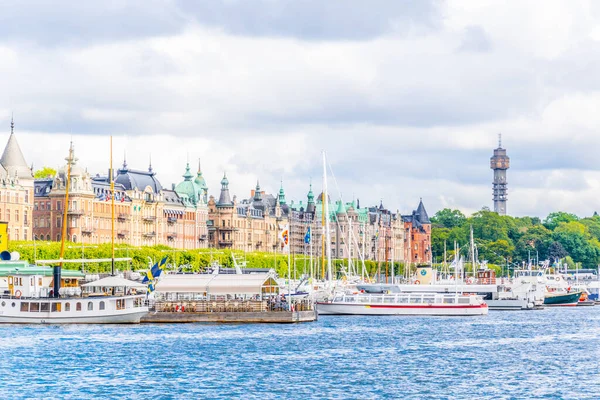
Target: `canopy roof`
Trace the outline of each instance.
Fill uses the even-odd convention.
[[[53,276],[53,268],[45,266],[31,265],[25,260],[21,260],[17,261],[0,261],[0,276],[27,275],[32,275]],[[81,279],[86,275],[80,271],[76,270],[62,269],[61,274],[63,278],[74,278]]]
[[[115,287],[144,288],[147,286],[139,282],[129,280],[113,276],[108,277],[104,278],[98,280],[81,285],[83,287]]]
[[[257,273],[255,274],[168,274],[162,276],[160,280],[156,285],[156,292],[165,293],[206,293],[212,295],[239,294],[242,295],[256,295],[265,292],[274,293],[278,292],[279,288],[271,273]]]

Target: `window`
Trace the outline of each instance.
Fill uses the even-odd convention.
[[[51,210],[51,204],[49,200],[46,204],[47,210]]]
[[[29,192],[27,189],[25,192],[24,199],[25,203],[28,203],[29,201]]]
[[[49,312],[50,310],[50,303],[41,303],[41,307],[40,311],[43,312]]]
[[[70,303],[68,302],[66,303],[65,304],[65,312],[69,312],[70,310]]]
[[[61,239],[61,235],[59,234],[57,234],[56,239],[56,241],[60,241]]]
[[[93,302],[88,302],[87,306],[87,310],[89,311],[93,311]]]
[[[105,310],[105,302],[103,301],[102,300],[99,304],[99,310]]]
[[[43,202],[42,201],[39,205],[39,209],[41,210],[45,210],[45,203]],[[36,204],[36,208],[37,210],[37,206]]]
[[[20,307],[20,311],[23,312],[28,312],[29,310],[29,303],[25,302],[22,302]]]
[[[28,212],[26,209],[24,212],[24,224],[27,225],[28,223]]]
[[[72,236],[72,241],[75,243],[77,243],[77,236],[75,235]]]
[[[33,312],[39,312],[39,303],[31,303],[30,306],[30,311]]]
[[[56,204],[56,209],[60,211],[61,209],[61,201],[57,201]]]
[[[51,310],[53,312],[61,312],[61,303],[52,303]]]
[[[82,305],[79,301],[77,304],[76,302],[76,311],[81,311],[82,309]]]
[[[49,241],[50,241],[50,237],[49,233],[46,237],[46,240]]]
[[[10,215],[10,209],[7,209],[6,212],[6,217],[7,221],[10,221],[11,220]]]

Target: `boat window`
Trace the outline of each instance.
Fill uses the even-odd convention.
[[[68,312],[70,311],[70,303],[66,302],[68,303],[65,303],[65,311]]]
[[[77,304],[76,302],[76,311],[81,311],[82,309],[82,305],[79,301]]]
[[[50,310],[50,303],[41,303],[41,307],[40,311],[45,312],[51,311]]]
[[[3,308],[6,304],[3,300],[1,304],[2,306]]]
[[[459,298],[458,301],[459,304],[469,304],[470,300],[469,298]]]
[[[39,312],[39,303],[31,303],[30,306],[30,311],[33,312]]]
[[[88,311],[92,311],[93,309],[93,302],[88,302],[87,309]]]
[[[99,304],[99,308],[100,310],[104,310],[105,308],[105,303],[106,302],[102,301]]]
[[[11,306],[14,308],[16,305],[16,303],[14,302],[12,302]]]
[[[20,311],[23,312],[28,312],[29,310],[29,303],[25,302],[22,302],[20,307]]]
[[[52,306],[51,311],[54,312],[61,312],[61,303],[52,303]]]

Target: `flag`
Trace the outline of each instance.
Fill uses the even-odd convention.
[[[148,287],[148,293],[152,293],[154,290],[154,286],[153,284],[149,284]]]
[[[165,265],[166,262],[168,258],[166,255],[160,262],[159,265],[159,267]]]
[[[311,227],[309,226],[305,235],[304,240],[305,244],[309,244],[311,241]]]
[[[125,201],[125,196],[123,192],[120,197],[120,201],[123,202]]]
[[[157,264],[154,264],[147,272],[147,276],[149,280],[153,280],[155,276],[154,276],[153,272],[155,271],[155,268],[157,268]]]
[[[107,201],[109,201],[111,197],[109,193],[107,193],[105,199]]]
[[[162,271],[160,267],[166,263],[167,257],[164,257],[160,262],[160,263],[155,264],[151,269],[151,273],[155,279],[161,275]]]
[[[142,283],[148,283],[150,281],[148,277],[149,276],[145,276],[142,281]]]
[[[289,234],[288,225],[285,225],[282,230],[280,234],[280,238],[282,242],[284,251],[289,251]]]

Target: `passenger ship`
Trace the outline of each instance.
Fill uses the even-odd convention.
[[[332,300],[317,302],[317,310],[319,315],[395,315],[418,316],[475,316],[488,314],[488,307],[481,296],[455,293],[451,294],[433,293],[407,293],[379,294],[359,293],[351,294],[341,293],[334,296]]]
[[[60,297],[54,297],[52,291],[42,285],[44,280],[42,275],[23,275],[8,275],[8,293],[1,296],[0,301],[0,323],[53,324],[139,323],[142,316],[148,313],[148,309],[144,303],[146,294],[134,294],[135,287],[140,287],[139,283],[115,277],[110,277],[82,285],[84,291],[79,287],[63,287],[59,289]]]

